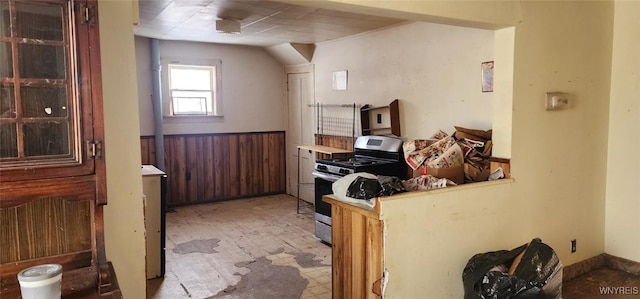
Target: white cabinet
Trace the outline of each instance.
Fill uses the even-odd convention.
[[[164,249],[162,240],[163,236],[161,223],[162,209],[161,179],[166,174],[152,165],[142,165],[142,175],[144,199],[145,228],[146,232],[146,275],[147,279],[157,278],[162,276],[163,251]]]

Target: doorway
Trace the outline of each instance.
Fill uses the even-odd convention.
[[[315,158],[310,151],[302,150],[298,158],[297,145],[310,145],[314,144],[313,136],[314,120],[313,116],[314,92],[313,65],[304,66],[287,67],[286,71],[287,77],[287,101],[288,129],[286,135],[287,177],[287,193],[293,196],[298,196],[298,163],[299,161],[300,181],[300,198],[310,203],[313,203],[314,193],[312,172],[314,166]]]

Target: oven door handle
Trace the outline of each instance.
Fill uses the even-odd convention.
[[[313,177],[322,179],[330,182],[334,182],[342,178],[341,176],[324,173],[316,171],[313,171],[312,173]]]

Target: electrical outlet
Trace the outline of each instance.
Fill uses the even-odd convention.
[[[571,239],[571,253],[575,253],[577,249],[576,240],[577,239],[573,239],[572,241]]]

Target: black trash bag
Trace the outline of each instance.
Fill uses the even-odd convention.
[[[362,199],[367,200],[378,196],[378,195],[382,189],[377,179],[370,179],[359,176],[348,186],[346,196],[357,199]]]
[[[530,242],[510,251],[504,250],[479,254],[474,255],[467,263],[462,275],[465,293],[464,299],[508,299],[561,298],[562,274],[562,265],[554,251],[547,245],[537,238]],[[505,269],[510,268],[518,255],[524,251],[522,258],[512,275],[499,269],[499,265]]]
[[[398,193],[407,192],[400,178],[393,176],[383,176],[378,176],[378,181],[381,186],[381,192],[378,196],[390,196]]]

